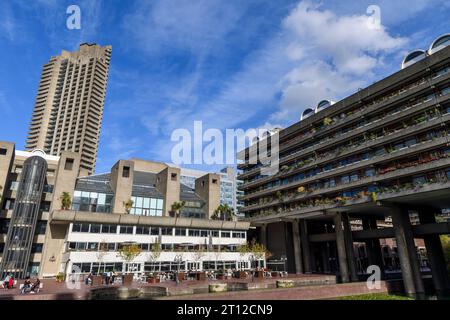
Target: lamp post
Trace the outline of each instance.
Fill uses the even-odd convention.
[[[249,259],[251,264],[250,268],[251,267],[252,282],[254,282],[254,272],[253,267],[254,263],[256,260],[256,258],[254,254],[252,252],[249,256]]]
[[[286,272],[286,266],[287,256],[283,254],[280,258],[283,263],[284,268],[283,269],[284,272]]]
[[[181,254],[180,256],[179,254],[175,256],[174,260],[177,264],[177,271],[175,275],[175,279],[177,287],[179,284],[179,280],[178,276],[180,264],[181,263],[183,258]]]

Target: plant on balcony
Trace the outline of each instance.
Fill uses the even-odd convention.
[[[302,193],[306,192],[306,188],[303,186],[301,186],[297,188],[297,193]]]
[[[377,196],[376,192],[371,192],[371,194],[370,194],[372,202],[375,203],[377,202]]]
[[[130,214],[130,212],[132,208],[134,203],[133,202],[131,199],[126,200],[128,201],[123,201],[123,205],[125,210],[127,214]]]
[[[183,209],[184,208],[186,203],[185,201],[180,201],[182,202],[174,202],[171,206],[171,208],[170,215],[174,217],[179,217],[180,215],[181,209]]]
[[[279,191],[277,191],[275,197],[276,195],[277,200],[281,201],[283,197],[282,193]]]
[[[324,126],[328,126],[332,124],[333,122],[333,120],[331,118],[327,117],[325,117],[323,121]]]
[[[227,204],[222,204],[218,206],[218,207],[214,212],[213,216],[211,217],[215,220],[229,221],[233,221],[235,216],[234,210]]]
[[[63,192],[61,196],[61,206],[62,210],[69,210],[71,206],[72,203],[70,194],[67,192]]]

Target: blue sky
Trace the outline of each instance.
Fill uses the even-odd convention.
[[[174,142],[169,141],[172,131],[178,128],[192,129],[194,120],[202,120],[204,128],[253,128],[281,126],[285,127],[297,121],[301,112],[324,98],[338,100],[375,81],[398,70],[402,59],[409,50],[420,48],[426,49],[437,36],[450,32],[448,20],[450,13],[449,0],[365,1],[222,0],[184,0],[120,1],[2,0],[0,4],[0,112],[3,121],[0,126],[0,139],[15,142],[18,149],[23,149],[38,85],[42,65],[63,50],[76,50],[81,42],[96,42],[103,45],[112,44],[113,50],[96,172],[107,172],[116,160],[133,157],[169,161]],[[66,25],[66,7],[75,3],[81,7],[81,30],[67,30]],[[367,29],[369,16],[366,11],[371,3],[381,8],[381,28]],[[221,165],[201,168],[215,170]]]

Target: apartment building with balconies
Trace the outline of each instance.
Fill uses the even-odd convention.
[[[400,225],[408,230],[408,249],[398,247],[398,255],[407,290],[422,292],[419,263],[411,256],[418,239],[428,247],[436,245],[427,240],[429,236],[415,232],[409,218],[415,215],[422,225],[435,223],[435,216],[450,206],[450,53],[450,35],[444,35],[435,40],[428,51],[408,54],[402,64],[401,70],[338,102],[323,99],[316,107],[306,109],[300,117],[300,121],[279,132],[279,171],[273,175],[262,175],[262,164],[249,162],[257,148],[242,150],[237,157],[245,161],[237,166],[244,171],[237,178],[244,181],[242,185],[244,206],[241,210],[250,222],[259,229],[259,237],[278,258],[287,255],[290,270],[298,272],[324,271],[338,273],[344,281],[358,278],[357,262],[351,244],[360,238],[372,256],[359,269],[362,274],[368,265],[380,257],[380,239],[392,237],[398,239]],[[444,280],[447,289],[448,277],[435,266],[431,271],[436,279]],[[355,220],[362,221],[363,231],[352,231],[350,227]],[[413,268],[416,279],[405,278]],[[387,269],[387,264],[379,260],[378,264]],[[440,232],[449,233],[447,224]],[[390,219],[394,224],[380,226]],[[370,238],[366,231],[374,232]],[[380,234],[388,229],[393,232]],[[428,257],[431,262],[437,257]]]

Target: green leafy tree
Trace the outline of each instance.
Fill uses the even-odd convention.
[[[61,206],[62,210],[69,210],[71,206],[72,202],[70,194],[67,192],[63,192],[61,196]]]
[[[127,262],[131,262],[141,253],[141,249],[139,245],[134,243],[125,243],[120,246],[120,247],[118,251],[119,256],[125,261]]]

